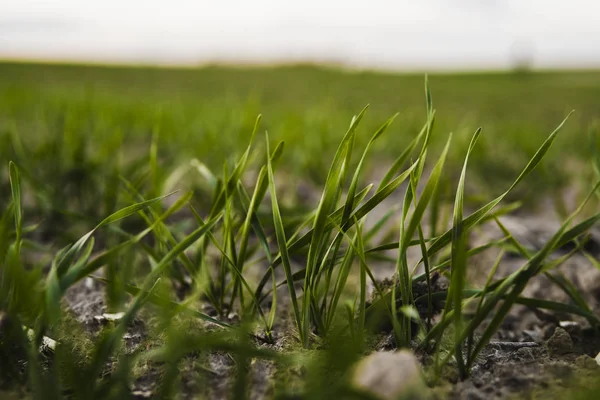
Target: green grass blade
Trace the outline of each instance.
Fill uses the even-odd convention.
[[[15,163],[11,161],[9,164],[9,177],[12,196],[14,218],[15,220],[15,227],[16,237],[15,241],[17,248],[17,252],[19,252],[21,242],[22,234],[22,210],[21,187],[18,168]]]
[[[349,187],[341,222],[342,226],[345,226],[354,207],[354,200],[358,184],[359,178],[361,172],[368,153],[373,144],[387,129],[391,125],[398,114],[395,114],[382,125],[372,136],[363,152],[355,171]]]
[[[216,191],[215,200],[211,209],[210,216],[211,219],[221,212],[225,206],[225,203],[228,197],[228,194],[232,194],[246,167],[254,139],[262,118],[261,114],[256,119],[249,144],[241,157],[236,164],[230,176],[225,180],[226,184],[221,187],[218,185],[215,187]]]
[[[349,246],[344,255],[333,290],[332,297],[329,303],[328,309],[325,315],[325,332],[329,332],[332,327],[340,299],[344,291],[354,258],[354,251],[352,246]],[[356,242],[356,235],[353,241]]]
[[[382,179],[376,191],[378,191],[387,185],[393,180],[395,175],[400,171],[403,166],[407,161],[420,141],[426,133],[429,124],[427,122],[422,128],[417,135],[407,146],[396,160],[395,160]]]
[[[462,342],[461,338],[462,332],[462,292],[466,284],[467,256],[467,231],[463,225],[464,194],[466,174],[469,157],[480,135],[481,127],[475,133],[472,139],[466,154],[456,193],[454,208],[451,251],[452,251],[452,272],[450,284],[449,297],[446,303],[452,305],[454,312],[455,344],[455,355],[461,379],[466,378],[467,372],[465,368],[462,350]]]
[[[268,177],[274,225],[277,241],[285,274],[295,320],[300,336],[302,344],[306,342],[304,335],[307,333],[303,326],[303,321],[301,312],[298,303],[292,274],[291,263],[288,252],[287,242],[278,203],[274,180],[272,163],[269,158],[267,166]],[[274,267],[270,267],[273,280]],[[268,135],[266,135],[267,147],[268,150]]]

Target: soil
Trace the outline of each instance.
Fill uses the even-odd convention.
[[[423,394],[423,398],[488,399],[531,398],[539,395],[544,398],[564,398],[565,390],[575,387],[592,389],[600,373],[600,367],[593,358],[600,352],[600,335],[589,328],[585,320],[571,316],[532,310],[522,306],[515,306],[490,344],[486,346],[473,366],[470,377],[463,382],[458,379],[455,366],[449,365],[437,386]],[[191,399],[202,394],[215,399],[228,398],[235,377],[236,361],[225,352],[214,352],[205,357],[191,355],[184,358],[180,366],[180,398]],[[87,278],[70,289],[65,297],[67,309],[91,341],[105,326],[111,323],[107,318],[102,284]],[[593,312],[600,313],[600,274],[583,255],[575,255],[558,269],[580,290]],[[284,379],[271,361],[254,360],[248,365],[252,399],[271,398],[275,392],[276,385],[294,385],[305,372],[292,370],[286,371]],[[544,218],[533,216],[503,217],[503,222],[518,238],[533,249],[539,248],[558,227]],[[161,388],[157,386],[163,373],[161,366],[148,363],[135,368],[135,382],[130,391],[134,399],[155,399]],[[129,328],[124,338],[126,352],[144,351],[154,346],[149,334],[148,320],[140,317]],[[527,296],[566,302],[567,296],[545,277],[534,278],[523,294]],[[496,256],[492,250],[474,257],[470,279],[475,285],[486,279],[488,269]],[[293,337],[280,328],[275,334],[275,344],[266,344],[258,338],[254,339],[257,345],[283,351],[296,345]],[[502,235],[493,224],[487,224],[473,232],[470,245],[475,246]],[[514,255],[506,255],[499,266],[497,277],[508,275],[525,261]],[[384,333],[373,350],[395,350],[393,335]],[[594,230],[588,249],[594,258],[600,256],[600,242],[595,241],[600,235]],[[379,277],[390,276],[394,266],[382,265],[373,267]],[[424,365],[431,364],[431,357],[417,350],[416,355]],[[21,397],[15,392],[0,392],[1,398],[16,398]]]

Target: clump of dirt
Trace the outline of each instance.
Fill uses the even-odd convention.
[[[562,328],[558,326],[548,340],[541,343],[531,342],[491,342],[481,353],[471,371],[471,375],[467,380],[460,382],[456,380],[446,388],[452,398],[461,399],[518,398],[532,398],[535,393],[544,393],[551,398],[563,398],[569,390],[580,389],[580,382],[584,379],[589,379],[590,374],[600,375],[600,368],[585,350],[590,345],[600,349],[600,337],[591,338],[581,336],[573,337]],[[586,346],[582,346],[583,341],[587,342]],[[555,391],[560,389],[560,395]]]

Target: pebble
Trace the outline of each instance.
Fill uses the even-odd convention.
[[[556,327],[552,336],[548,339],[547,344],[548,349],[551,355],[563,355],[568,354],[573,352],[574,350],[573,342],[570,335],[564,328],[560,327]]]
[[[374,394],[384,399],[396,399],[400,396],[404,396],[411,395],[411,398],[425,398],[427,389],[421,373],[421,368],[416,358],[412,352],[408,350],[400,350],[395,352],[389,352],[377,351],[364,358],[358,363],[353,376],[354,385],[359,389],[365,390]]]
[[[98,315],[93,317],[96,321],[103,322],[109,321],[114,322],[116,322],[123,318],[125,314],[124,312],[119,312],[117,313],[103,313],[102,315]]]

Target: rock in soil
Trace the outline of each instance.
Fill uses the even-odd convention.
[[[366,357],[359,362],[354,373],[353,382],[357,388],[370,392],[384,399],[396,399],[402,396],[413,396],[410,398],[424,398],[427,388],[423,380],[419,364],[415,356],[411,351],[404,350],[393,352],[375,352]]]
[[[564,328],[560,327],[556,327],[553,334],[547,342],[548,350],[551,355],[555,356],[568,354],[574,352],[574,347],[572,339],[568,332]]]

